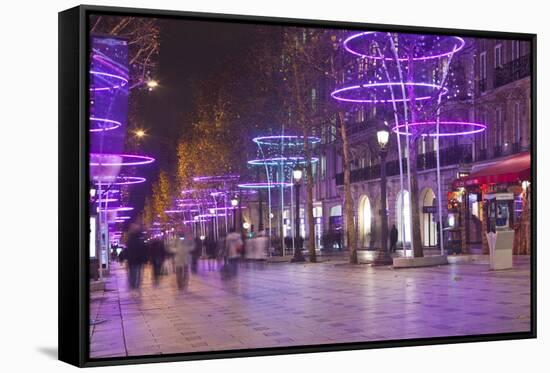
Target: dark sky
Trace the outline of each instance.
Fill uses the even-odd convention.
[[[194,82],[214,78],[223,72],[227,63],[238,64],[242,61],[240,57],[247,53],[257,39],[254,25],[230,23],[163,19],[159,21],[161,38],[158,67],[154,75],[160,86],[139,99],[141,117],[148,134],[143,146],[143,151],[157,158],[156,162],[145,171],[148,182],[144,185],[133,187],[131,200],[138,213],[142,207],[144,197],[149,193],[151,182],[155,180],[160,168],[172,170],[176,161],[176,141],[190,127],[183,119],[193,111]]]

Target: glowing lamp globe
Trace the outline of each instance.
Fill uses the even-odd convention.
[[[300,182],[302,178],[303,174],[303,173],[302,169],[298,168],[295,168],[293,171],[293,178],[295,182]]]
[[[381,129],[377,131],[377,140],[379,145],[381,149],[385,149],[386,145],[387,146],[389,138],[389,131],[386,129]]]

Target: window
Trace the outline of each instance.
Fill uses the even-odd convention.
[[[315,113],[316,110],[317,98],[317,90],[314,88],[312,88],[311,91],[311,101],[312,109]]]
[[[504,132],[503,123],[502,110],[501,108],[497,108],[495,112],[495,123],[496,137],[495,142],[497,146],[502,146],[504,142]]]
[[[326,173],[326,156],[324,153],[322,156],[321,154],[320,165],[320,169],[321,179],[325,179]]]
[[[488,134],[487,136],[488,129],[487,129],[481,133],[480,149],[482,150],[487,149],[488,145]],[[485,112],[484,111],[481,115],[481,123],[487,125],[488,127],[487,118],[487,113]]]
[[[521,141],[521,107],[520,102],[516,102],[514,106],[514,139],[516,143],[520,143]]]
[[[494,67],[497,68],[498,68],[502,66],[502,44],[497,44],[494,48]]]
[[[482,52],[480,55],[480,62],[479,66],[480,70],[479,74],[481,80],[485,80],[487,76],[486,63],[487,58],[486,57],[486,52]]]
[[[426,152],[426,144],[427,136],[422,136],[421,139],[420,144],[420,148],[419,150],[420,154],[425,154]]]
[[[511,53],[512,51],[511,59],[514,60],[519,58],[520,56],[520,41],[518,40],[514,40],[513,39],[512,44]]]

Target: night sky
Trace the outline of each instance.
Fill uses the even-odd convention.
[[[139,173],[149,179],[147,183],[131,187],[131,202],[137,213],[141,210],[145,196],[149,193],[152,184],[161,168],[171,171],[176,163],[176,140],[190,128],[190,124],[184,120],[193,112],[194,98],[194,88],[198,82],[213,78],[223,73],[226,65],[242,63],[242,56],[250,51],[254,42],[258,42],[258,37],[254,25],[228,23],[162,19],[160,23],[161,37],[158,67],[153,76],[159,83],[159,87],[138,98],[140,117],[148,135],[142,146],[142,151],[155,157],[157,160],[153,165],[140,168]],[[239,75],[239,79],[247,78]]]

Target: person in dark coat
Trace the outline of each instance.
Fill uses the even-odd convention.
[[[390,231],[390,252],[395,252],[396,250],[396,246],[398,238],[398,231],[395,225],[396,224],[393,224]]]
[[[166,252],[164,242],[162,239],[156,238],[149,243],[149,254],[153,272],[153,285],[158,286],[162,272],[162,267],[164,263],[166,256]]]
[[[142,268],[147,259],[147,253],[143,235],[141,231],[141,226],[137,223],[132,223],[129,229],[126,253],[125,257],[128,263],[128,270],[129,284],[131,289],[139,289],[141,281]]]

